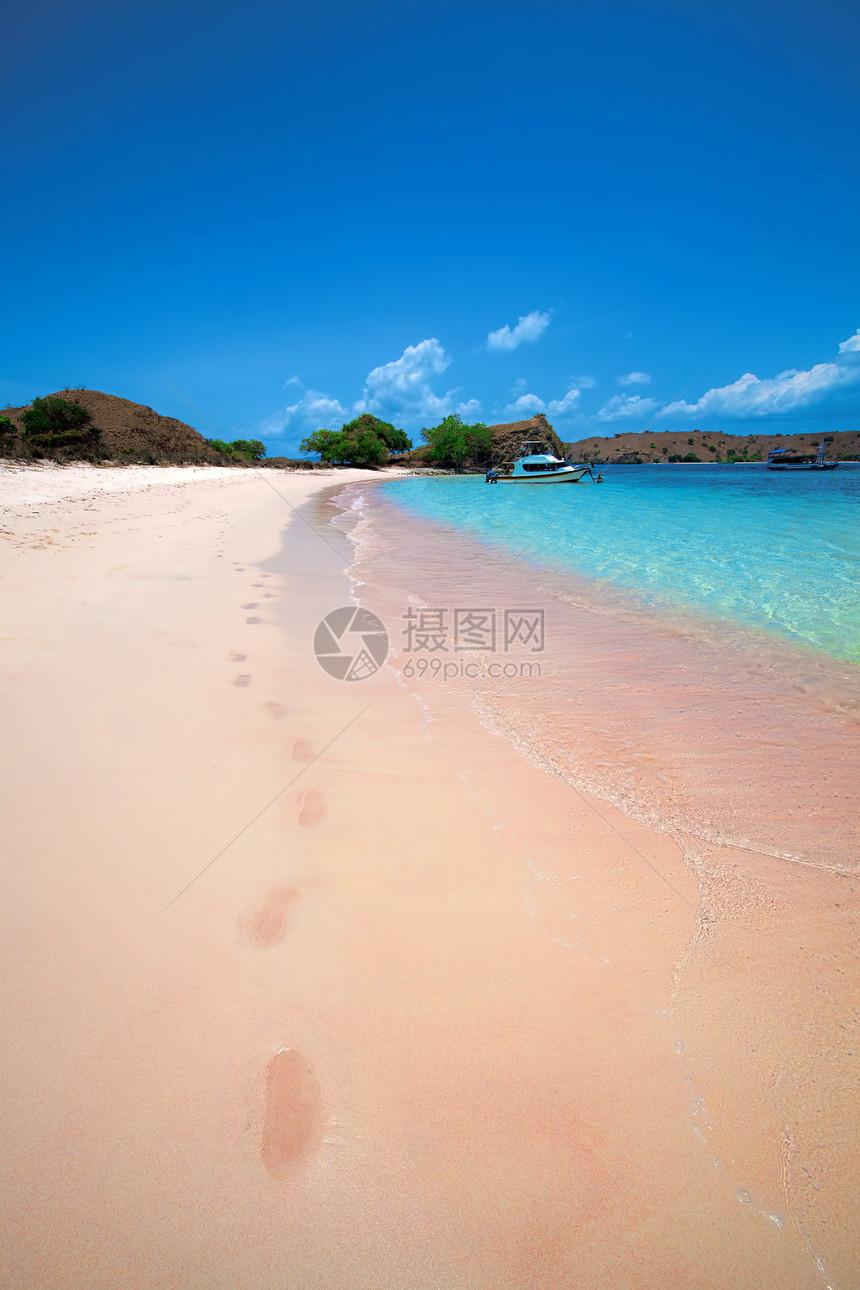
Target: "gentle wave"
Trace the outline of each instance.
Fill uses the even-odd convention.
[[[392,639],[392,664],[408,682],[432,694],[433,685],[459,690],[483,723],[573,786],[616,804],[628,814],[674,835],[692,858],[705,845],[729,845],[843,872],[855,868],[857,851],[856,754],[860,708],[860,669],[774,633],[690,610],[690,606],[632,595],[612,581],[589,579],[570,570],[511,559],[512,540],[490,546],[448,524],[433,523],[390,501],[394,490],[351,486],[340,493],[341,523],[355,544],[357,596],[384,619]],[[417,606],[452,610],[473,607],[495,610],[500,625],[506,608],[542,609],[547,637],[541,654],[506,653],[499,638],[495,650],[457,652],[451,639],[446,649],[412,649],[405,628]],[[540,663],[540,674],[493,675],[489,663],[524,657]],[[415,672],[420,660],[447,663],[448,673]],[[460,480],[443,481],[466,495]],[[463,674],[463,659],[470,660],[472,675]]]
[[[412,513],[452,525],[479,538],[523,555],[528,562],[583,574],[622,588],[644,602],[666,607],[684,607],[749,627],[762,628],[858,663],[860,655],[860,468],[846,465],[834,472],[777,474],[759,466],[627,467],[604,470],[605,484],[522,488],[486,485],[478,476],[405,478],[385,485],[392,500]]]

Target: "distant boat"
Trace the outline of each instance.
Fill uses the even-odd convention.
[[[825,460],[826,446],[823,437],[815,454],[801,454],[794,450],[782,448],[772,450],[768,456],[767,465],[768,469],[784,471],[789,470],[832,470],[838,466],[839,462]]]
[[[587,474],[593,479],[589,465],[576,466],[545,451],[529,451],[533,449],[543,449],[544,445],[537,441],[523,443],[521,450],[522,454],[515,462],[510,474],[496,475],[495,481],[489,477],[496,472],[488,472],[487,482],[551,483],[578,482]]]

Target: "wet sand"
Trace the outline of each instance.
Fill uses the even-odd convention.
[[[406,685],[395,667],[352,685],[325,675],[312,653],[314,627],[327,612],[350,603],[352,547],[330,521],[337,511],[323,495],[291,511],[332,480],[277,476],[278,495],[252,472],[213,472],[203,480],[20,507],[4,521],[2,654],[6,691],[2,785],[4,822],[3,1266],[8,1287],[546,1287],[600,1284],[635,1287],[850,1287],[857,1268],[850,1157],[853,1087],[845,1082],[841,998],[829,985],[777,974],[797,937],[821,956],[843,955],[845,875],[803,871],[804,886],[786,885],[784,861],[744,874],[744,898],[713,924],[697,877],[675,840],[535,764],[479,721],[463,693]],[[791,1066],[774,1082],[769,1013],[796,1024],[800,1072],[821,1052],[819,1108],[793,1092]]]

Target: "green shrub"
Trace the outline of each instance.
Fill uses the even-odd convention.
[[[459,467],[469,464],[481,465],[490,461],[493,446],[492,433],[484,423],[464,424],[458,415],[452,414],[435,427],[422,429],[422,436],[430,447],[429,459],[440,466]]]
[[[369,433],[376,435],[392,453],[400,453],[412,450],[412,442],[402,429],[395,428],[393,424],[384,421],[369,413],[363,413],[352,421],[343,425],[340,432],[351,435]]]
[[[350,422],[344,424],[339,431],[321,429],[304,439],[300,444],[301,451],[318,453],[323,461],[333,464],[374,467],[384,464],[391,452],[397,453],[411,450],[412,442],[403,431],[369,413],[363,413]]]
[[[105,455],[102,449],[100,432],[91,422],[90,413],[78,405],[55,397],[34,399],[31,407],[22,413],[24,442],[30,454],[59,460],[80,459],[92,460]]]
[[[221,453],[238,458],[252,460],[260,460],[266,457],[266,449],[262,442],[257,440],[237,440],[230,442],[218,439],[207,440],[209,446]]]
[[[231,442],[230,447],[234,454],[252,460],[260,460],[266,457],[266,449],[263,443],[257,440],[243,440],[239,439]]]
[[[367,467],[379,466],[387,459],[388,449],[382,440],[375,434],[363,429],[350,432],[321,429],[303,440],[300,445],[301,451],[318,453],[323,461],[333,464]]]

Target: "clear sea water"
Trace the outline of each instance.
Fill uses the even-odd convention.
[[[833,472],[776,473],[759,465],[701,466],[602,467],[603,485],[487,486],[481,476],[410,477],[385,484],[386,496],[404,510],[450,526],[518,556],[523,563],[565,569],[622,589],[658,608],[675,606],[750,627],[768,630],[817,648],[843,660],[860,663],[860,466],[842,465]]]

